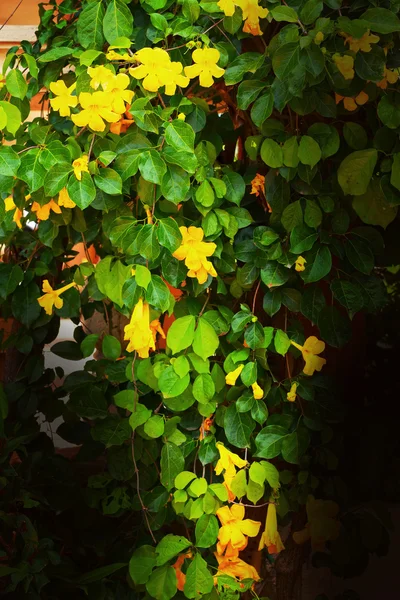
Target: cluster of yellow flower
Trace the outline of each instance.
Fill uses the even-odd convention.
[[[237,380],[244,368],[244,364],[240,364],[236,369],[230,372],[226,375],[225,380],[227,385],[235,385]],[[257,382],[256,382],[251,385],[253,391],[253,395],[256,400],[262,399],[264,395],[263,389],[259,386]]]
[[[325,350],[325,343],[314,336],[310,336],[305,341],[303,346],[291,340],[292,345],[302,352],[302,355],[305,362],[303,373],[306,375],[312,376],[316,370],[319,372],[326,363],[326,359],[317,356]]]
[[[42,290],[45,294],[37,299],[40,306],[44,309],[47,315],[52,315],[53,311],[53,307],[58,309],[62,308],[63,304],[63,299],[59,297],[62,293],[71,288],[77,285],[73,282],[57,290],[53,290],[48,280],[44,280],[42,287]]]
[[[158,319],[150,320],[150,306],[140,298],[133,310],[129,324],[124,327],[124,340],[129,341],[127,348],[127,352],[137,352],[140,358],[148,358],[150,350],[155,351],[156,347],[156,338],[158,332],[165,340],[165,335]]]
[[[173,254],[176,259],[185,261],[185,265],[189,270],[187,275],[192,278],[196,278],[201,285],[206,282],[209,275],[216,278],[217,274],[213,265],[207,258],[213,255],[216,249],[216,244],[211,242],[203,242],[204,232],[201,227],[190,226],[189,228],[182,226],[179,228],[182,235],[182,242],[180,246]]]
[[[263,35],[258,20],[266,18],[269,12],[268,9],[259,6],[259,0],[219,0],[218,5],[225,15],[230,17],[233,16],[236,7],[239,7],[242,11],[242,15],[244,23],[243,32],[256,36],[257,35]]]
[[[58,203],[52,199],[47,204],[41,205],[35,201],[31,204],[30,211],[35,213],[38,220],[44,221],[49,219],[50,211],[60,214],[62,213],[61,207],[70,208],[74,208],[76,205],[69,196],[66,188],[64,188],[59,192]],[[11,196],[5,199],[5,211],[8,212],[14,210],[13,220],[17,225],[20,230],[22,227],[21,219],[23,216],[23,210],[19,209],[15,204],[13,197]],[[25,197],[26,202],[30,200],[31,196],[30,194]]]

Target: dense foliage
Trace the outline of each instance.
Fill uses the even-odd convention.
[[[385,286],[373,268],[385,245],[381,233],[396,218],[400,197],[400,125],[398,4],[309,0],[278,3],[261,0],[150,0],[138,3],[120,0],[56,0],[40,7],[41,21],[35,44],[24,42],[7,53],[0,93],[0,240],[6,249],[0,268],[1,317],[15,324],[1,346],[17,364],[0,393],[2,526],[0,575],[7,576],[4,590],[34,599],[67,597],[114,598],[235,598],[242,592],[267,596],[263,581],[276,568],[278,598],[291,598],[310,541],[320,563],[345,576],[368,560],[368,552],[383,550],[387,536],[383,516],[362,509],[346,510],[346,495],[335,472],[341,445],[337,426],[344,414],[334,387],[336,351],[350,341],[357,313],[378,311],[385,303]],[[75,322],[74,341],[55,343],[51,352],[71,360],[88,359],[84,368],[63,378],[62,369],[45,369],[42,348],[56,339],[62,317]],[[38,431],[37,413],[51,421],[62,415],[59,436],[81,447],[74,465],[54,451],[52,441]],[[43,115],[29,122],[30,99],[40,93]],[[77,518],[82,536],[77,540],[67,532]],[[83,244],[86,260],[73,261],[78,244]],[[104,326],[93,332],[89,325],[101,316]],[[280,564],[291,582],[280,585]],[[372,521],[375,536],[364,535]]]

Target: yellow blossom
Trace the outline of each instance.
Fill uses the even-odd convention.
[[[349,55],[342,55],[335,53],[332,58],[335,64],[339,71],[346,80],[351,80],[355,77],[354,64],[354,58]]]
[[[16,223],[18,228],[22,230],[22,225],[21,220],[23,213],[15,204],[12,196],[8,196],[4,201],[5,205],[5,211],[8,212],[15,209],[13,217],[13,221]]]
[[[126,89],[129,85],[130,81],[128,75],[121,73],[109,79],[104,83],[103,88],[111,97],[110,109],[119,114],[123,114],[126,109],[125,102],[130,104],[134,95],[133,91]]]
[[[380,39],[378,36],[371,34],[369,29],[368,31],[364,33],[362,37],[357,39],[351,36],[346,37],[345,42],[349,44],[349,47],[352,52],[356,53],[360,50],[363,52],[371,52],[372,48],[371,44],[376,44]]]
[[[150,322],[150,329],[153,337],[154,345],[156,342],[156,338],[158,332],[164,340],[166,337],[161,325],[160,321],[158,319],[154,319],[154,320]]]
[[[90,67],[87,70],[87,72],[91,78],[90,84],[93,89],[97,90],[100,86],[104,88],[104,87],[111,78],[114,77],[114,72],[110,69],[106,68],[105,66],[101,65],[102,66]]]
[[[280,535],[277,528],[277,522],[276,507],[275,503],[270,503],[268,507],[265,528],[265,530],[262,534],[259,544],[259,551],[266,547],[269,554],[275,554],[281,552],[284,548]]]
[[[321,371],[322,367],[326,364],[326,359],[317,356],[325,350],[325,343],[314,336],[309,336],[306,340],[303,346],[302,346],[291,340],[291,344],[301,351],[305,364],[303,371],[305,375],[313,375],[315,371]]]
[[[52,93],[57,97],[50,99],[50,103],[52,108],[60,113],[60,116],[70,116],[71,112],[70,107],[76,107],[78,102],[77,96],[73,96],[72,93],[76,87],[76,82],[69,87],[68,88],[63,80],[58,80],[58,81],[50,83],[50,89]]]
[[[216,514],[220,521],[222,526],[219,530],[218,536],[217,551],[220,556],[227,550],[229,556],[238,556],[239,551],[243,550],[247,545],[248,541],[248,537],[256,537],[261,526],[260,522],[249,519],[244,519],[245,513],[245,509],[243,505],[239,504],[234,504],[230,507],[224,506],[217,510]]]
[[[37,219],[44,221],[49,219],[51,209],[55,213],[59,214],[63,213],[60,207],[52,198],[47,204],[41,205],[37,202],[33,202],[31,209],[32,212],[36,212]]]
[[[260,577],[255,568],[238,557],[228,557],[222,556],[215,552],[215,556],[219,564],[216,579],[217,579],[219,575],[228,575],[240,580],[247,579],[252,579],[256,581],[260,581]]]
[[[324,35],[322,31],[319,31],[316,35],[314,39],[314,43],[318,45],[324,40]]]
[[[257,198],[260,194],[260,193],[264,194],[265,192],[265,176],[262,175],[258,173],[256,175],[251,182],[252,189],[251,190],[251,194],[253,194],[257,196]]]
[[[215,471],[216,475],[220,475],[223,471],[224,485],[228,492],[230,502],[234,500],[236,496],[232,491],[230,486],[231,486],[232,481],[236,474],[236,466],[240,469],[246,466],[249,463],[236,454],[228,450],[221,442],[217,442],[216,446],[220,456],[215,467]]]
[[[295,270],[299,272],[301,272],[305,270],[305,263],[307,262],[305,258],[304,257],[300,255],[301,256],[298,256],[295,262]]]
[[[134,57],[141,65],[129,69],[130,74],[137,79],[143,80],[143,88],[151,92],[156,92],[161,87],[165,86],[165,93],[172,96],[176,90],[176,86],[186,87],[189,83],[189,79],[183,75],[183,65],[179,62],[172,62],[168,53],[160,48],[143,48],[136,53]]]
[[[264,393],[263,389],[259,386],[257,382],[256,382],[252,384],[253,395],[256,400],[259,400],[263,398],[264,394]]]
[[[83,155],[79,158],[74,160],[72,164],[75,176],[80,182],[82,178],[82,173],[85,172],[89,173],[88,164],[88,157],[87,155]]]
[[[192,54],[192,60],[196,63],[185,68],[185,75],[191,79],[195,78],[199,76],[199,82],[201,87],[210,87],[213,85],[214,81],[213,77],[220,78],[226,71],[216,65],[220,57],[220,53],[217,49],[209,48],[202,48],[204,49],[197,48]]]
[[[388,85],[389,84],[393,84],[397,82],[399,78],[399,75],[397,70],[392,70],[385,67],[384,72],[384,78],[379,82],[375,84],[381,89],[386,89]]]
[[[183,74],[183,65],[179,62],[171,62],[168,71],[167,80],[165,83],[165,94],[171,96],[175,94],[177,86],[184,87],[188,86],[190,79]]]
[[[202,229],[194,226],[186,227],[181,225],[180,230],[183,239],[181,245],[172,255],[179,260],[184,260],[187,268],[189,269],[188,274],[189,277],[197,278],[198,282],[202,284],[206,282],[209,275],[216,278],[217,274],[212,263],[206,259],[215,252],[216,247],[215,243],[203,241],[204,233]]]
[[[242,10],[243,15],[243,19],[245,22],[243,29],[243,32],[248,33],[254,36],[259,35],[263,35],[259,25],[259,19],[266,18],[269,12],[267,8],[263,8],[259,6],[258,0],[237,0],[237,4]]]
[[[236,384],[237,379],[240,375],[245,365],[241,364],[234,370],[228,373],[225,378],[226,384],[232,386]]]
[[[340,95],[335,93],[335,100],[338,105],[343,99],[343,104],[346,110],[351,111],[356,110],[358,106],[364,105],[369,99],[368,93],[362,91],[355,97],[344,97]]]
[[[234,15],[235,9],[235,2],[232,0],[219,0],[218,5],[218,6],[225,15],[230,17]]]
[[[186,115],[185,114],[181,112],[181,113],[178,114],[177,118],[180,120],[185,121],[186,117]]]
[[[106,54],[106,59],[110,61],[119,60],[129,61],[133,60],[133,56],[132,58],[128,53],[124,53],[122,54],[118,53],[114,50],[109,50]]]
[[[62,293],[71,288],[77,285],[73,282],[57,290],[53,290],[53,289],[50,285],[48,280],[44,280],[42,288],[44,295],[38,298],[38,302],[40,306],[44,309],[47,315],[52,315],[53,310],[53,306],[58,309],[62,308],[63,304],[63,299],[59,297]]]
[[[293,538],[296,543],[302,544],[311,539],[312,550],[324,551],[325,546],[325,542],[334,540],[338,538],[340,527],[340,523],[337,519],[339,508],[336,502],[324,500],[316,500],[311,494],[307,500],[306,506],[308,522],[303,530],[293,533]]]
[[[290,390],[287,394],[287,400],[291,402],[294,402],[296,398],[296,393],[298,385],[295,381],[294,383],[292,383]]]
[[[112,111],[111,108],[113,102],[113,98],[110,93],[102,91],[98,91],[91,94],[83,91],[79,96],[79,102],[83,110],[79,113],[71,116],[73,122],[80,127],[88,126],[94,131],[104,131],[105,127],[104,121],[111,123],[115,123],[120,119],[120,115]]]
[[[76,203],[73,201],[71,199],[66,188],[65,187],[59,192],[58,205],[67,208],[72,208],[76,207]]]
[[[124,327],[124,340],[130,341],[127,347],[127,352],[137,352],[140,358],[148,358],[150,350],[154,351],[156,347],[156,335],[161,329],[160,325],[158,320],[150,322],[150,309],[149,304],[140,298],[133,311],[129,324]]]
[[[192,558],[192,551],[184,554],[179,555],[172,567],[175,570],[177,583],[177,589],[182,592],[184,590],[184,586],[186,581],[186,575],[182,572],[181,568],[186,558]]]

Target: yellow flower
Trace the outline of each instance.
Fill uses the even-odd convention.
[[[124,329],[124,339],[129,341],[127,348],[127,352],[137,352],[140,358],[148,358],[150,350],[154,351],[156,347],[156,335],[161,329],[160,325],[158,320],[150,322],[150,309],[149,304],[145,302],[140,298],[133,311],[130,322]]]
[[[177,118],[180,120],[185,121],[186,117],[187,116],[183,113],[179,113]]]
[[[318,45],[324,40],[324,36],[323,32],[319,31],[316,35],[314,39],[314,43]]]
[[[303,371],[305,375],[313,375],[315,371],[321,371],[322,367],[326,364],[326,360],[318,356],[325,348],[325,343],[314,336],[309,336],[306,340],[303,346],[302,346],[291,340],[291,344],[301,351],[305,364]]]
[[[111,61],[118,60],[131,61],[134,59],[128,53],[120,54],[116,52],[114,51],[116,50],[109,50],[106,54],[106,56],[107,60]]]
[[[65,187],[59,192],[58,205],[67,208],[72,208],[76,207],[76,203],[70,199],[67,189]]]
[[[52,315],[53,310],[53,306],[58,309],[62,308],[63,304],[63,299],[59,297],[62,293],[71,288],[77,285],[73,282],[57,290],[53,290],[53,289],[50,285],[48,280],[44,280],[42,288],[44,295],[38,298],[38,302],[41,307],[44,308],[47,315]]]
[[[259,25],[259,19],[266,18],[269,12],[268,9],[260,7],[257,0],[237,0],[237,4],[242,10],[243,15],[243,19],[245,22],[242,32],[249,33],[254,36],[259,35],[263,35]]]
[[[221,556],[227,549],[227,556],[238,556],[239,551],[243,550],[247,545],[248,541],[248,537],[257,537],[261,523],[250,519],[244,519],[245,513],[245,509],[243,505],[239,504],[235,504],[230,507],[224,506],[217,510],[216,514],[222,524],[218,534],[217,552]]]
[[[103,91],[98,91],[91,94],[83,91],[79,96],[79,102],[83,110],[79,113],[71,116],[73,122],[80,127],[88,126],[94,131],[104,131],[105,127],[104,121],[111,123],[115,123],[120,119],[120,115],[112,111],[111,108],[113,98],[111,94]]]
[[[228,491],[229,501],[233,501],[236,497],[230,487],[232,481],[236,474],[236,466],[240,469],[246,466],[249,463],[236,454],[228,450],[221,442],[217,442],[216,446],[220,456],[215,467],[215,471],[216,475],[220,475],[224,471],[223,477],[225,487]]]
[[[301,272],[305,270],[305,263],[307,262],[305,258],[304,257],[300,255],[301,256],[298,256],[295,262],[295,270],[299,272]]]
[[[393,84],[397,82],[399,78],[399,75],[397,71],[389,69],[386,66],[384,72],[384,78],[379,82],[375,84],[381,89],[386,89],[388,85],[388,83]]]
[[[369,99],[368,93],[362,91],[355,97],[344,97],[340,95],[335,93],[336,104],[340,103],[343,99],[343,104],[346,110],[351,111],[356,110],[358,106],[364,105]]]
[[[176,86],[186,87],[189,83],[189,79],[183,75],[183,65],[179,62],[172,62],[168,53],[160,48],[143,48],[134,55],[135,59],[141,64],[139,66],[129,69],[130,74],[137,79],[143,79],[143,88],[151,92],[156,92],[161,87],[165,86],[165,93],[172,96],[176,90]]]
[[[63,80],[58,80],[58,81],[50,83],[50,89],[53,94],[58,97],[50,99],[50,103],[52,108],[60,113],[60,116],[70,116],[71,112],[69,107],[76,107],[78,102],[77,96],[72,96],[72,92],[76,89],[76,82],[69,87],[68,88]]]
[[[47,203],[41,206],[38,202],[33,202],[31,209],[32,212],[36,212],[37,219],[45,221],[49,219],[50,213],[51,210],[58,214],[62,213],[60,206],[52,199]]]
[[[235,2],[232,0],[219,0],[218,4],[217,2],[219,8],[223,11],[225,15],[230,17],[234,15],[235,9]]]
[[[133,91],[126,89],[129,85],[130,81],[128,75],[121,73],[109,79],[104,83],[103,88],[111,97],[111,101],[110,105],[111,110],[119,114],[123,114],[126,111],[125,102],[130,104],[134,95]]]
[[[82,178],[82,173],[85,172],[89,173],[88,164],[88,156],[86,155],[82,155],[81,157],[73,161],[72,165],[74,172],[75,176],[80,182]]]
[[[266,521],[265,530],[262,534],[259,544],[259,550],[261,550],[266,547],[267,547],[269,554],[275,554],[281,552],[284,548],[280,535],[277,528],[277,524],[276,507],[275,503],[270,503],[268,506]]]
[[[215,556],[219,564],[216,579],[220,575],[228,575],[240,580],[247,579],[252,579],[256,581],[260,581],[260,577],[255,568],[241,559],[237,557],[228,558],[215,553]]]
[[[90,84],[93,89],[97,90],[100,86],[104,87],[111,78],[114,77],[114,72],[102,65],[100,66],[92,67],[87,68],[87,72],[91,78],[91,82]]]
[[[187,268],[189,269],[188,274],[189,277],[197,278],[198,282],[202,284],[206,282],[209,275],[216,278],[217,274],[211,262],[207,260],[215,251],[216,247],[216,243],[207,242],[203,242],[204,233],[202,229],[194,226],[186,227],[182,226],[179,228],[183,238],[181,246],[172,255],[179,260],[184,260]]]
[[[293,533],[293,539],[298,544],[302,544],[311,539],[312,550],[324,551],[326,541],[333,541],[338,538],[340,527],[340,523],[337,519],[337,515],[339,511],[338,505],[334,501],[316,500],[311,494],[307,500],[306,506],[308,521],[307,525],[303,530]]]
[[[18,229],[22,229],[22,226],[21,219],[23,215],[23,211],[16,207],[16,206],[11,195],[4,200],[5,206],[5,211],[7,212],[12,210],[15,209],[14,215],[13,216],[13,220],[17,225]]]
[[[332,58],[335,64],[339,71],[346,80],[351,80],[355,77],[354,64],[354,57],[347,55],[342,55],[335,53]]]
[[[220,78],[226,71],[216,65],[220,57],[220,53],[217,49],[207,48],[199,49],[198,47],[192,54],[192,59],[195,64],[187,67],[185,67],[185,75],[191,79],[199,76],[199,82],[201,87],[210,87],[213,85],[214,81],[213,77]]]
[[[263,398],[264,394],[264,393],[263,389],[259,386],[257,382],[256,382],[251,385],[253,391],[253,395],[256,400],[259,400]]]
[[[287,394],[287,400],[291,402],[294,402],[296,398],[296,393],[298,385],[298,383],[294,382],[291,386],[290,390]]]
[[[240,375],[245,365],[241,364],[234,370],[228,373],[225,378],[226,384],[232,386],[236,384],[237,379]]]
[[[257,198],[260,194],[260,193],[264,194],[265,188],[265,176],[262,175],[258,173],[256,175],[251,182],[252,189],[251,190],[251,194],[253,194],[257,196]]]
[[[150,328],[153,338],[154,344],[156,343],[156,339],[157,333],[159,333],[163,339],[167,339],[164,332],[158,319],[154,319],[154,320],[150,322]]]
[[[371,52],[372,48],[371,44],[375,44],[375,43],[379,42],[380,38],[376,35],[370,34],[370,30],[366,31],[362,37],[357,39],[351,36],[346,37],[345,42],[349,44],[350,50],[356,53],[360,50],[363,52]]]

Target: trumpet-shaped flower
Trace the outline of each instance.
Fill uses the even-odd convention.
[[[263,398],[264,394],[264,393],[263,389],[259,386],[257,382],[256,382],[252,384],[253,395],[256,400],[259,400]]]
[[[379,36],[374,35],[370,34],[370,30],[366,31],[361,38],[356,38],[349,36],[345,38],[345,43],[349,44],[349,47],[351,51],[356,53],[360,50],[367,53],[372,50],[371,44],[376,44],[380,40]]]
[[[66,188],[65,187],[59,192],[58,205],[67,208],[72,208],[76,207],[76,203],[71,199]]]
[[[251,182],[252,189],[251,190],[251,194],[253,194],[257,196],[257,198],[260,194],[260,193],[264,194],[265,186],[265,176],[261,175],[262,174],[257,173],[253,180]]]
[[[191,79],[195,78],[199,76],[199,82],[201,87],[211,87],[214,82],[214,77],[219,78],[225,73],[225,70],[217,66],[220,57],[220,53],[217,49],[209,48],[202,48],[204,49],[197,48],[192,54],[192,59],[195,64],[190,66],[185,67],[185,75]]]
[[[342,75],[346,80],[351,80],[355,77],[354,64],[354,58],[349,55],[342,55],[335,53],[332,58],[337,68]]]
[[[52,315],[54,306],[58,309],[62,308],[63,304],[63,299],[59,297],[64,292],[69,289],[77,285],[73,282],[57,290],[53,290],[48,280],[44,280],[42,288],[44,295],[38,298],[38,302],[40,306],[44,309],[47,315]]]
[[[298,256],[295,262],[295,269],[297,272],[301,272],[305,270],[305,263],[307,262],[305,258],[304,257],[300,255],[301,256]]]
[[[218,5],[218,6],[225,15],[230,17],[234,15],[236,5],[234,1],[232,0],[219,0]]]
[[[230,372],[226,375],[225,380],[226,384],[231,386],[235,385],[237,380],[241,373],[244,368],[244,364],[241,364],[234,370]]]
[[[93,89],[97,90],[100,86],[104,89],[108,81],[114,77],[114,72],[110,69],[106,68],[105,66],[101,65],[102,66],[90,67],[88,68],[87,72],[91,78],[90,84]]]
[[[384,76],[382,80],[375,85],[381,89],[386,89],[388,86],[388,84],[393,84],[397,82],[399,78],[399,75],[397,70],[392,70],[385,67],[384,72]]]
[[[154,344],[156,343],[157,333],[160,334],[163,339],[167,339],[166,338],[165,334],[158,319],[154,319],[154,320],[150,322],[150,328],[153,338]]]
[[[336,104],[339,104],[343,99],[343,104],[346,110],[351,111],[356,110],[358,106],[361,106],[368,102],[369,98],[368,94],[362,90],[357,96],[353,97],[344,97],[340,95],[335,93]]]
[[[291,402],[294,402],[296,399],[296,394],[298,385],[295,381],[294,383],[292,383],[290,390],[287,394],[287,400]]]
[[[165,94],[171,96],[175,94],[177,85],[184,88],[187,87],[190,81],[188,77],[183,74],[183,68],[181,62],[171,62],[170,67],[168,71],[168,79],[165,83]]]
[[[269,554],[273,554],[281,552],[284,548],[280,535],[277,528],[277,524],[276,507],[275,503],[270,503],[268,507],[265,528],[265,530],[262,534],[259,544],[259,550],[261,550],[266,547],[267,547]]]
[[[134,56],[141,65],[129,69],[130,74],[137,79],[143,80],[143,88],[151,92],[157,92],[161,87],[165,86],[165,93],[168,95],[174,95],[177,86],[186,87],[190,80],[182,74],[183,68],[181,62],[172,62],[168,53],[160,48],[143,48],[137,52]]]
[[[186,558],[192,558],[192,553],[190,552],[188,553],[179,555],[172,567],[175,571],[177,580],[177,588],[179,591],[183,591],[186,580],[186,575],[182,572],[181,568]]]
[[[36,212],[37,219],[44,221],[49,219],[50,215],[50,210],[57,214],[61,214],[62,211],[59,205],[52,199],[47,203],[41,206],[38,202],[33,202],[31,209],[32,212]]]
[[[321,371],[322,367],[326,364],[326,359],[317,356],[325,350],[325,343],[314,336],[309,336],[306,340],[303,346],[291,340],[291,344],[301,351],[305,364],[303,371],[305,375],[313,375],[315,371]]]
[[[240,580],[247,579],[252,579],[256,581],[261,580],[256,568],[237,557],[228,557],[222,556],[215,552],[215,556],[219,564],[216,579],[220,575],[228,575]]]
[[[15,204],[12,196],[8,196],[4,201],[5,205],[5,211],[8,212],[12,210],[14,210],[13,220],[17,225],[17,226],[20,230],[22,227],[21,219],[23,215],[23,213]]]
[[[259,6],[258,0],[237,0],[237,4],[242,10],[243,15],[243,19],[245,22],[243,29],[243,32],[248,33],[254,36],[259,35],[263,35],[259,25],[259,19],[266,18],[269,12],[267,8],[263,8]]]
[[[187,227],[181,226],[180,230],[183,239],[181,245],[172,255],[179,260],[184,260],[187,268],[189,269],[188,274],[189,277],[197,278],[198,282],[202,284],[206,282],[209,275],[216,277],[217,274],[211,262],[206,259],[214,253],[217,244],[203,241],[204,233],[202,229],[194,226]]]
[[[120,73],[117,75],[113,76],[103,84],[103,88],[111,97],[110,107],[112,111],[121,115],[126,111],[125,101],[130,104],[134,95],[133,91],[127,89],[130,82],[128,75]]]
[[[73,170],[74,170],[74,174],[77,179],[77,180],[81,181],[82,177],[82,173],[85,172],[89,173],[88,164],[88,157],[87,155],[83,155],[79,158],[74,160],[72,164]]]
[[[247,545],[248,541],[248,537],[253,537],[257,536],[261,526],[260,522],[249,519],[244,519],[245,513],[245,509],[243,505],[239,504],[234,504],[230,507],[224,506],[217,510],[216,514],[222,525],[219,531],[218,536],[217,552],[221,555],[227,550],[229,556],[238,556],[239,551],[243,550]]]
[[[122,54],[121,53],[117,53],[115,50],[111,49],[106,54],[106,59],[110,61],[121,61],[121,60],[129,62],[133,60],[133,57],[132,57],[127,53],[126,52]]]
[[[88,126],[94,131],[102,132],[105,128],[105,121],[109,123],[115,123],[120,119],[120,115],[112,111],[111,107],[114,99],[110,93],[102,91],[97,91],[92,94],[83,91],[79,96],[79,102],[83,110],[79,113],[71,116],[73,122],[80,127]]]
[[[157,332],[162,331],[158,320],[150,322],[150,309],[149,304],[145,302],[140,298],[133,311],[130,322],[124,329],[124,340],[130,341],[127,347],[127,352],[137,352],[140,358],[148,358],[150,350],[154,351],[156,347],[156,336]],[[165,337],[163,331],[162,336]]]
[[[69,87],[68,88],[63,80],[58,80],[58,81],[50,83],[50,89],[52,93],[57,97],[50,99],[50,103],[53,110],[58,111],[62,117],[70,116],[71,112],[70,107],[77,107],[78,100],[77,95],[73,96],[72,93],[76,87],[76,82]]]
[[[316,500],[311,494],[307,500],[306,507],[308,522],[303,530],[293,533],[293,538],[296,543],[302,544],[311,539],[311,543],[313,550],[323,551],[325,547],[326,542],[334,540],[338,538],[340,527],[340,523],[337,519],[339,508],[336,502],[324,500]]]
[[[231,484],[236,474],[236,466],[240,469],[246,466],[249,463],[236,454],[228,450],[221,442],[217,442],[216,446],[220,456],[215,467],[215,472],[217,476],[223,473],[224,485],[228,492],[229,500],[233,501],[236,497],[231,488]]]

